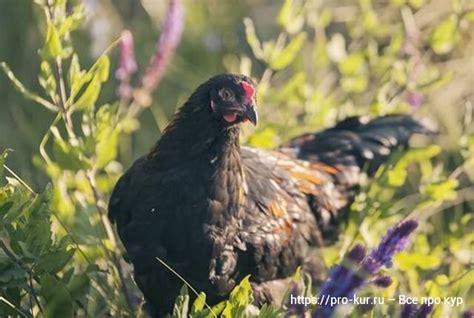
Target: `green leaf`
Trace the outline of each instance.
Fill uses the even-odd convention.
[[[99,77],[98,76],[94,76],[92,80],[89,83],[85,91],[84,92],[80,97],[74,104],[77,108],[79,110],[89,110],[89,111],[93,109],[98,98],[100,93],[101,87],[101,82]]]
[[[323,28],[327,27],[331,22],[333,14],[330,8],[326,7],[321,12],[319,16],[318,23],[319,26]]]
[[[363,73],[366,69],[367,67],[365,59],[363,54],[359,52],[357,52],[349,55],[341,61],[338,65],[340,72],[344,75],[355,75]]]
[[[292,12],[293,0],[285,0],[283,4],[280,9],[279,13],[277,17],[277,21],[280,26],[285,27],[290,21],[292,16]]]
[[[464,19],[470,21],[474,21],[474,10],[470,11],[469,11],[465,13],[462,17]]]
[[[13,207],[14,203],[13,201],[3,201],[1,202],[0,203],[0,217],[1,217],[5,216],[12,207]]]
[[[232,291],[229,298],[230,302],[239,306],[247,306],[247,305],[252,303],[253,302],[252,291],[252,287],[250,284],[250,275],[247,275]]]
[[[10,287],[12,283],[19,282],[26,282],[27,277],[27,273],[24,270],[12,265],[13,266],[4,267],[0,273],[0,282],[2,283],[2,287],[6,284],[10,285]]]
[[[407,83],[407,74],[404,63],[400,61],[395,61],[392,65],[391,76],[392,78],[398,85],[403,86]]]
[[[64,317],[65,318],[73,316],[73,300],[71,297],[69,292],[64,284],[49,274],[45,274],[40,277],[41,295],[45,298],[46,302],[44,307],[43,316],[46,318]]]
[[[441,22],[433,31],[430,37],[430,44],[434,52],[438,54],[446,54],[450,52],[454,48],[455,44],[460,40],[460,36],[457,30],[458,20],[457,16],[453,14]]]
[[[264,54],[261,42],[259,40],[256,34],[255,28],[253,22],[250,18],[245,18],[244,21],[246,37],[247,42],[256,58],[260,59],[264,59]]]
[[[441,152],[441,148],[437,145],[431,145],[427,147],[413,148],[409,149],[398,161],[392,169],[388,171],[388,184],[395,187],[399,187],[404,184],[407,176],[407,172],[406,170],[409,164],[414,163],[418,163],[422,164],[428,162],[429,164],[429,159],[434,157]]]
[[[8,209],[3,216],[4,221],[7,222],[14,222],[21,215],[25,212],[25,208],[26,204],[24,201],[25,199],[18,195],[13,195],[12,200],[15,204],[12,206],[8,208]],[[15,194],[17,194],[16,191]]]
[[[117,157],[117,149],[120,131],[118,129],[114,129],[108,136],[108,138],[101,137],[98,142],[96,146],[96,166],[99,168],[105,167],[106,165]]]
[[[73,11],[73,12],[64,19],[60,25],[58,29],[58,32],[60,36],[65,35],[63,34],[69,33],[79,28],[84,19],[84,8],[82,4],[81,4],[74,6]]]
[[[82,151],[77,147],[72,145],[67,141],[62,138],[57,127],[51,127],[51,131],[54,137],[53,150],[55,160],[56,159],[57,163],[62,169],[75,171],[88,168],[91,166],[89,161],[84,155]]]
[[[193,316],[197,314],[198,312],[202,311],[205,305],[206,300],[206,296],[205,293],[201,292],[194,302],[191,308],[191,313],[190,311],[191,316]]]
[[[232,303],[229,301],[227,301],[225,305],[225,307],[223,311],[222,312],[221,317],[224,318],[232,318],[233,316],[234,307]]]
[[[298,266],[298,267],[295,272],[291,278],[291,281],[294,283],[300,283],[302,279],[301,266]]]
[[[426,160],[427,160],[436,156],[442,151],[441,147],[438,145],[429,145],[431,146],[416,148],[412,148],[404,154],[401,160],[402,164],[406,164],[414,162],[420,162]]]
[[[405,182],[407,175],[407,171],[405,170],[405,166],[400,165],[395,168],[388,171],[388,181],[389,185],[396,187],[398,187],[402,186]]]
[[[180,291],[180,293],[176,299],[175,304],[173,310],[173,318],[186,318],[188,317],[189,305],[189,296],[188,289],[186,285],[183,285],[183,286]]]
[[[285,1],[281,8],[277,17],[277,21],[279,25],[283,27],[289,34],[294,34],[300,31],[304,24],[304,18],[303,11],[301,6],[296,7],[293,0],[285,0]]]
[[[53,97],[56,93],[56,80],[53,73],[52,69],[50,65],[47,61],[43,61],[41,64],[41,71],[39,79],[40,84],[49,96]]]
[[[100,94],[101,88],[101,83],[107,81],[109,74],[110,65],[110,61],[107,55],[102,55],[91,68],[86,75],[78,76],[76,82],[73,83],[75,93],[87,82],[92,79],[89,83],[83,94],[79,98],[74,104],[79,110],[92,110]],[[73,67],[77,70],[77,66]]]
[[[271,149],[275,147],[278,143],[279,141],[276,130],[273,128],[268,126],[263,129],[253,134],[249,137],[248,143],[253,146],[260,148]]]
[[[65,267],[66,265],[72,258],[75,252],[74,248],[68,250],[59,250],[42,255],[37,263],[35,267],[35,271],[39,273],[46,272],[54,275]]]
[[[440,274],[435,277],[435,282],[439,285],[448,285],[450,282],[449,278],[445,275],[444,274]]]
[[[401,48],[404,42],[405,33],[404,33],[403,29],[397,29],[395,33],[394,31],[391,35],[390,43],[384,50],[385,55],[391,56],[395,56],[399,54]]]
[[[111,161],[115,159],[117,155],[119,137],[121,131],[121,127],[115,125],[113,113],[112,114],[110,105],[103,105],[96,114],[96,122],[97,126],[95,134],[95,150],[96,158],[95,163],[98,168],[101,168],[105,166]]]
[[[327,48],[327,44],[326,39],[322,39],[314,42],[314,61],[317,65],[326,66],[330,63]]]
[[[4,165],[9,152],[10,151],[6,150],[4,152],[0,154],[0,181],[3,177],[4,171]]]
[[[99,80],[103,82],[107,81],[109,75],[110,65],[110,60],[108,56],[107,55],[103,55],[99,57],[99,58],[90,70],[93,72],[94,76],[98,76]]]
[[[69,86],[71,89],[71,98],[74,98],[85,83],[91,79],[93,78],[89,75],[88,78],[84,76],[85,72],[81,70],[79,60],[77,54],[73,54],[69,68],[68,75],[68,82]]]
[[[140,124],[138,120],[134,118],[126,117],[122,119],[121,119],[118,125],[119,127],[120,125],[120,130],[127,134],[129,134],[137,130],[138,129]]]
[[[45,43],[41,51],[41,56],[46,59],[53,59],[62,55],[63,50],[59,34],[56,28],[52,22],[48,21],[47,29],[47,33]]]
[[[229,299],[223,312],[221,317],[244,317],[244,312],[247,306],[253,302],[253,298],[251,285],[249,280],[250,276],[249,274],[234,288],[230,294]]]
[[[213,318],[218,317],[222,313],[226,306],[227,302],[228,301],[223,301],[211,307],[210,309],[208,308],[197,313],[192,317],[194,318]]]
[[[360,93],[365,91],[368,85],[368,78],[364,75],[358,75],[356,76],[351,76],[343,77],[341,80],[341,85],[343,89],[347,92],[349,92]]]
[[[41,255],[49,250],[52,244],[52,236],[50,222],[51,213],[49,209],[49,199],[46,194],[41,194],[34,197],[34,199],[25,206],[23,215],[26,219],[23,225],[25,229],[25,247],[30,251],[36,255]]]
[[[417,9],[421,8],[424,4],[426,0],[410,0],[408,1],[411,6],[415,9]]]
[[[304,103],[305,99],[304,94],[304,88],[306,81],[306,77],[305,72],[301,71],[302,72],[297,72],[290,78],[286,81],[285,85],[281,87],[273,94],[269,97],[272,101],[282,103],[287,103],[293,101],[296,103]]]
[[[429,184],[425,187],[425,191],[428,196],[435,200],[453,200],[457,198],[457,192],[455,191],[459,184],[459,181],[455,179],[449,179],[436,183]]]
[[[436,269],[441,263],[441,258],[439,254],[435,255],[428,255],[417,252],[407,252],[403,251],[394,256],[395,261],[401,270],[407,270],[412,268],[417,267],[424,270]]]
[[[87,292],[90,285],[90,279],[87,273],[82,273],[78,275],[74,275],[74,276],[70,282],[68,283],[67,288],[72,297],[76,299],[81,297],[85,295]]]
[[[275,70],[280,70],[290,65],[295,59],[297,55],[301,49],[305,41],[307,35],[304,31],[296,36],[289,42],[287,46],[280,51],[275,53],[272,55],[269,63],[271,68]]]
[[[68,0],[53,0],[53,6],[57,7],[64,6],[66,4]]]

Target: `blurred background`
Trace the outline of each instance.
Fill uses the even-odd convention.
[[[262,26],[261,32],[269,36],[279,31],[273,22],[281,3],[269,1],[187,1],[185,29],[181,43],[168,68],[167,74],[153,98],[153,106],[142,114],[140,118],[141,129],[134,137],[133,152],[126,160],[125,166],[130,165],[130,160],[147,151],[159,137],[158,121],[164,122],[184,100],[198,84],[213,75],[227,71],[225,60],[235,59],[244,54],[251,54],[245,39],[243,17],[255,15],[260,17],[255,22]],[[85,0],[84,4],[86,15],[85,22],[78,32],[74,33],[75,46],[83,65],[90,66],[115,39],[119,38],[123,29],[128,29],[134,34],[136,58],[139,70],[138,75],[143,73],[155,51],[168,2],[159,0],[135,1],[117,1]],[[15,160],[11,164],[16,170],[21,171],[26,179],[38,185],[44,184],[46,180],[43,176],[35,173],[32,164],[32,156],[36,153],[42,137],[55,115],[29,101],[23,99],[12,87],[5,76],[0,76],[0,97],[2,101],[0,108],[0,147],[15,149]],[[40,67],[40,58],[37,52],[42,45],[44,36],[38,27],[44,20],[41,8],[29,0],[1,0],[0,5],[0,60],[7,62],[20,79],[35,92],[40,88],[37,77]],[[116,100],[116,91],[118,84],[112,80],[105,87],[101,96],[101,101],[108,102]],[[118,50],[116,48],[111,55],[113,67],[117,67]]]
[[[89,119],[79,108],[71,116],[80,140],[79,146],[65,137],[64,126],[53,121],[56,114],[19,94],[5,74],[0,71],[0,152],[9,148],[8,166],[34,189],[40,190],[53,183],[51,210],[56,214],[51,230],[55,235],[76,237],[75,246],[80,252],[60,271],[71,269],[95,277],[96,284],[76,298],[86,305],[77,307],[92,316],[106,314],[100,304],[108,304],[112,314],[129,315],[131,306],[123,300],[114,308],[115,297],[122,295],[116,282],[101,271],[85,271],[86,265],[97,264],[100,269],[124,264],[125,284],[140,298],[126,264],[118,260],[122,253],[97,220],[118,176],[138,157],[147,152],[157,140],[170,117],[200,83],[217,73],[236,72],[252,76],[257,81],[260,123],[257,128],[246,127],[242,135],[243,141],[257,147],[272,148],[298,134],[328,127],[347,116],[360,115],[381,115],[400,112],[408,113],[436,127],[440,133],[435,138],[414,140],[415,150],[380,171],[375,181],[365,183],[338,243],[323,250],[322,255],[328,268],[336,263],[353,243],[360,240],[368,247],[374,247],[389,226],[408,216],[415,216],[423,222],[412,249],[399,255],[391,273],[394,282],[382,295],[389,296],[399,292],[414,295],[463,296],[466,302],[459,308],[438,307],[435,313],[438,317],[448,317],[473,307],[474,205],[474,0],[245,0],[241,1],[179,0],[184,12],[183,33],[158,86],[134,108],[126,129],[107,117],[103,129],[121,127],[106,149],[111,155],[104,155],[100,145],[91,150],[85,124]],[[70,36],[67,31],[61,40],[79,56],[82,69],[89,69],[106,50],[110,57],[110,76],[102,86],[96,109],[106,114],[117,104],[126,112],[131,103],[118,102],[120,81],[115,76],[121,62],[117,41],[124,30],[129,30],[133,36],[137,70],[130,79],[131,87],[142,87],[142,78],[156,52],[170,3],[163,0],[80,0],[67,2],[67,11],[72,13],[74,4],[84,11]],[[47,31],[43,0],[0,0],[0,61],[6,62],[19,80],[32,91],[45,98],[42,58],[38,52],[44,45]],[[51,125],[60,128],[45,146],[45,151],[51,154],[51,160],[37,149]],[[83,181],[92,170],[97,186]],[[65,68],[69,67],[71,54],[66,53]],[[377,313],[394,313],[393,309],[384,308]],[[8,280],[0,275],[0,283]]]
[[[392,94],[397,97],[409,90],[414,91],[405,101],[417,104],[412,108],[422,108],[423,116],[435,117],[447,133],[443,146],[453,148],[459,143],[462,132],[459,124],[466,115],[466,102],[472,101],[474,82],[474,42],[470,18],[449,22],[450,17],[457,12],[461,14],[473,9],[474,3],[468,0],[415,0],[334,1],[314,0],[305,2],[305,13],[296,14],[287,30],[290,36],[303,31],[307,33],[296,60],[273,76],[268,98],[261,101],[261,108],[272,114],[281,112],[277,101],[289,101],[299,106],[292,110],[293,117],[311,115],[309,129],[317,129],[330,124],[337,118],[365,112],[370,106],[374,110],[374,94],[380,83],[373,83],[373,72],[389,71],[403,89],[398,95],[395,87],[387,87],[380,99],[390,99]],[[195,1],[189,0],[185,2],[186,16],[183,38],[168,68],[167,74],[153,97],[153,105],[140,115],[141,128],[133,137],[132,154],[124,159],[127,167],[132,159],[145,152],[159,137],[160,127],[200,82],[217,73],[228,71],[248,71],[257,79],[264,73],[267,63],[254,55],[246,39],[244,18],[250,17],[261,41],[276,42],[282,29],[282,18],[277,19],[283,1]],[[154,53],[167,5],[166,1],[151,0],[131,1],[83,0],[87,18],[79,31],[73,34],[76,49],[84,65],[90,65],[121,33],[122,29],[129,29],[134,35],[138,74],[142,74]],[[0,146],[15,150],[12,167],[22,172],[23,177],[38,185],[45,183],[45,177],[33,172],[32,157],[37,151],[39,143],[53,116],[48,111],[21,97],[8,82],[6,76],[0,76]],[[29,0],[2,0],[0,4],[0,60],[7,62],[20,79],[34,91],[38,90],[39,57],[37,51],[42,45],[44,35],[37,26],[45,22],[40,8]],[[295,126],[293,118],[262,115],[263,129],[269,139],[274,129],[264,129],[272,119],[283,126]],[[384,51],[404,50],[400,61],[388,57],[375,68],[373,55],[380,55]],[[103,102],[114,101],[118,82],[108,81],[100,98]],[[402,100],[398,99],[387,105],[377,106],[382,113],[403,109]],[[352,53],[343,67],[350,77],[340,93],[341,59]],[[429,40],[435,27],[448,18],[436,44]],[[116,49],[111,55],[113,67],[117,65],[118,53]],[[279,91],[289,79],[293,81],[286,91]],[[411,13],[399,9],[407,3]],[[440,47],[428,53],[425,46]],[[285,139],[290,137],[285,134],[277,137]]]

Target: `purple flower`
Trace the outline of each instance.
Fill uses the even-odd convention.
[[[402,308],[402,310],[400,314],[400,318],[426,318],[431,312],[433,308],[433,306],[432,305],[424,304],[417,308],[417,306],[413,304],[405,304]]]
[[[423,96],[422,94],[415,91],[408,91],[406,94],[406,101],[415,109],[421,106],[423,102]]]
[[[133,34],[128,30],[124,30],[121,36],[119,46],[119,66],[115,74],[116,78],[120,81],[120,85],[118,91],[119,97],[126,99],[130,98],[132,94],[132,89],[130,85],[130,80],[132,75],[137,69],[137,65],[135,60],[134,47]]]
[[[467,310],[465,310],[462,315],[463,318],[473,318],[474,316],[474,311],[473,311],[469,309]]]
[[[373,250],[365,257],[365,249],[360,245],[356,245],[348,254],[346,258],[352,262],[350,268],[344,261],[332,268],[326,281],[321,288],[319,298],[326,297],[345,297],[350,298],[354,297],[356,290],[363,286],[367,278],[378,274],[382,266],[391,267],[394,254],[405,248],[408,241],[408,236],[418,227],[418,222],[414,220],[407,220],[390,229],[384,237],[376,249]],[[331,316],[336,306],[331,306],[330,302],[328,303],[322,303],[320,307],[314,311],[312,316],[316,318],[322,317],[322,318]],[[390,285],[391,281],[390,277],[385,276],[383,277],[378,277],[380,286],[386,286]],[[359,271],[357,265],[360,265]]]
[[[366,255],[366,250],[364,246],[360,244],[357,244],[348,252],[347,257],[354,262],[358,263],[358,264],[363,260]]]
[[[336,264],[329,272],[329,277],[322,286],[320,290],[320,295],[332,295],[337,292],[338,289],[341,290],[341,282],[348,282],[353,283],[351,278],[354,274],[352,270],[350,270],[346,264]],[[357,265],[363,260],[366,254],[366,249],[360,244],[356,244],[347,254],[345,258]]]
[[[387,267],[392,267],[392,258],[394,254],[404,249],[408,241],[408,236],[418,227],[418,222],[414,220],[407,220],[390,229],[376,249],[371,252],[368,257],[372,259],[381,266],[384,265]],[[374,274],[374,268],[371,268],[371,274]],[[374,266],[371,265],[367,267]]]
[[[392,280],[390,276],[378,276],[373,280],[373,284],[377,286],[382,288],[386,288],[390,286],[392,284]]]
[[[415,315],[416,318],[424,318],[428,317],[428,316],[431,312],[433,310],[433,306],[432,305],[424,304],[420,306],[420,307],[417,311]]]
[[[129,79],[132,74],[137,70],[137,65],[135,59],[133,34],[128,30],[124,30],[121,35],[119,46],[120,53],[119,60],[119,66],[115,74],[117,79],[121,81]]]
[[[405,304],[402,308],[400,315],[400,318],[409,318],[413,317],[414,314],[416,310],[416,306],[412,304]]]
[[[164,74],[166,69],[177,46],[180,41],[184,25],[184,9],[180,1],[181,0],[170,0],[168,10],[162,27],[162,31],[159,40],[156,53],[146,71],[143,77],[142,82],[144,88],[149,91],[153,91],[158,85]]]

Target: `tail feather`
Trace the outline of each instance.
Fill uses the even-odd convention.
[[[429,134],[435,133],[409,115],[390,115],[369,120],[363,117],[350,117],[331,128],[315,133],[300,136],[292,140],[281,150],[301,159],[316,163],[321,163],[337,168],[338,172],[333,175],[334,186],[342,200],[343,206],[335,210],[328,211],[331,217],[322,218],[323,212],[321,202],[327,201],[334,203],[335,199],[334,191],[327,192],[321,191],[313,206],[322,236],[327,243],[333,240],[337,237],[340,222],[346,219],[348,209],[359,189],[361,172],[365,171],[369,176],[373,175],[382,164],[387,161],[389,156],[394,150],[406,148],[411,135],[418,133]]]
[[[322,162],[334,166],[338,165],[347,168],[366,169],[369,175],[373,174],[387,159],[394,150],[406,148],[410,137],[414,134],[431,134],[435,132],[408,115],[389,115],[369,120],[364,117],[350,117],[340,122],[334,127],[317,133],[304,135],[291,140],[287,146],[296,150],[297,156],[301,159],[317,162]]]

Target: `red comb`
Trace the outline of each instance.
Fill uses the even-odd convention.
[[[245,93],[245,96],[249,99],[253,99],[255,94],[255,90],[253,86],[250,84],[242,80],[241,85]]]

